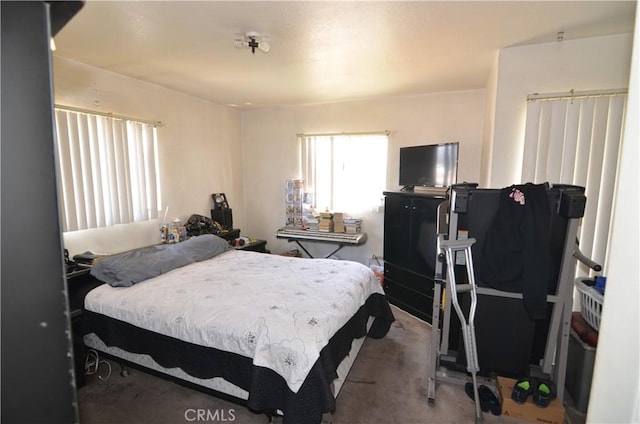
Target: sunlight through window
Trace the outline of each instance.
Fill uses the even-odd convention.
[[[308,192],[313,193],[314,209],[319,212],[324,210],[337,211],[356,216],[377,207],[380,201],[381,193],[385,190],[388,143],[388,136],[384,134],[363,134],[351,135],[337,134],[335,135],[301,136],[299,139],[301,144],[301,174]]]

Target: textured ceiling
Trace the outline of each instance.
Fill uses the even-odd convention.
[[[564,40],[629,32],[633,31],[636,1],[389,1],[324,2],[316,1],[275,2],[271,1],[88,1],[83,8],[56,36],[56,55],[122,74],[225,105],[232,105],[241,110],[479,88],[484,87],[498,50],[505,47],[556,41],[558,32],[564,31]],[[271,45],[270,53],[236,48],[233,41],[249,30],[266,35]]]

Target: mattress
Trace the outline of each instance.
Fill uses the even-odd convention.
[[[323,412],[332,407],[331,384],[336,375],[337,366],[349,352],[353,340],[365,335],[368,318],[375,317],[372,331],[377,338],[385,335],[393,318],[379,281],[368,267],[355,262],[324,259],[303,259],[235,250],[230,250],[212,258],[184,266],[128,287],[101,286],[89,292],[85,299],[86,333],[94,333],[108,346],[115,346],[128,352],[148,354],[163,367],[178,367],[190,376],[200,378],[221,377],[248,392],[249,406],[255,409],[280,409],[291,417],[290,411],[300,409],[293,405],[304,397],[318,400],[317,410]],[[281,395],[265,395],[266,385],[280,388]]]

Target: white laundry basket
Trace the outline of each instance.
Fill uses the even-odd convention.
[[[597,331],[599,330],[600,320],[604,298],[602,294],[592,287],[586,285],[581,278],[575,279],[575,286],[580,294],[581,314],[586,321]]]

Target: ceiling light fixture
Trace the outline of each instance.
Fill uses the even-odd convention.
[[[255,54],[256,48],[267,54],[270,50],[270,46],[269,42],[265,40],[265,37],[255,32],[247,32],[242,39],[236,39],[234,43],[237,48],[251,48],[252,53]]]

